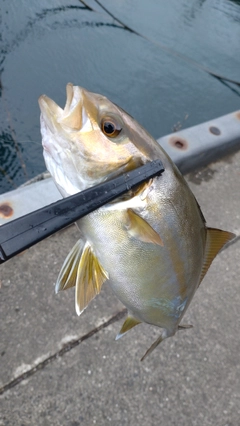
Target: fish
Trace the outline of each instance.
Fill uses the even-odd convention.
[[[104,282],[108,282],[117,297],[127,309],[128,314],[116,338],[120,338],[133,328],[141,323],[146,323],[161,328],[160,335],[143,356],[142,361],[148,355],[165,339],[174,336],[177,331],[193,327],[180,323],[194,295],[215,257],[225,244],[235,237],[233,233],[215,228],[207,227],[205,219],[198,203],[183,176],[168,155],[152,136],[126,112],[105,97],[69,83],[66,88],[66,103],[63,109],[46,95],[42,95],[39,99],[41,113],[40,122],[44,158],[46,166],[62,196],[66,197],[132,170],[152,160],[160,159],[165,169],[162,175],[154,178],[80,219],[76,224],[80,232],[78,240],[64,262],[56,282],[56,293],[75,286],[75,304],[77,315],[81,314],[96,295],[100,293]]]

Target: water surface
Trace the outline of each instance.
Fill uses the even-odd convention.
[[[142,36],[128,30],[99,6],[99,2],[84,0],[94,11],[88,9],[78,0],[40,0],[10,0],[2,0],[0,63],[0,192],[13,189],[44,170],[39,125],[38,97],[44,93],[63,106],[65,102],[65,87],[68,82],[80,85],[92,91],[104,94],[131,114],[156,138],[172,132],[174,128],[191,126],[240,108],[240,87],[214,77],[185,59],[189,58],[197,63],[233,80],[240,80],[240,1],[220,0],[180,0],[158,1],[122,0],[117,2],[102,0],[101,4],[120,20]]]

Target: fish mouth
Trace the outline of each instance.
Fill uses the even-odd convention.
[[[45,94],[40,96],[38,100],[41,111],[44,115],[47,111],[52,114],[65,116],[68,115],[73,100],[74,94],[74,87],[72,83],[68,83],[66,87],[66,102],[64,108],[61,108],[57,103],[47,96]],[[82,91],[81,89],[80,92]]]
[[[59,106],[51,99],[47,96],[45,95],[41,95],[38,101],[41,112],[41,121],[45,123],[45,125],[49,128],[52,133],[55,133],[58,127],[59,116],[60,117],[64,116],[63,115],[63,109]]]
[[[45,95],[40,96],[38,101],[43,118],[52,133],[60,130],[60,127],[64,127],[69,128],[74,131],[81,129],[82,125],[82,118],[83,96],[83,90],[80,86],[75,86],[74,87],[72,83],[68,83],[66,87],[66,102],[64,108],[61,108],[57,103],[47,96]]]
[[[63,114],[64,110],[51,99],[47,96],[46,95],[42,95],[39,99],[39,104],[41,112],[45,115],[46,113],[51,114],[56,116],[61,115]]]

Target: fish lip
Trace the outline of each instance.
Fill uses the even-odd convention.
[[[57,105],[52,99],[45,95],[43,95],[39,97],[38,101],[41,112],[41,116],[40,119],[41,123],[44,122],[48,129],[49,129],[51,133],[55,133],[58,130],[60,130],[59,123],[62,117],[64,112],[62,108]]]
[[[53,114],[59,115],[60,113],[60,116],[66,115],[70,110],[71,105],[74,97],[74,87],[72,83],[68,83],[66,86],[66,100],[64,108],[62,108],[53,100],[46,95],[44,94],[39,97],[38,101],[41,112],[44,114],[48,111]]]
[[[61,116],[63,113],[63,109],[54,101],[50,98],[44,94],[45,95],[41,95],[38,100],[40,109],[44,117],[46,114],[50,114],[55,117],[60,114]]]
[[[78,86],[73,86],[73,83],[68,83],[66,87],[66,100],[64,108],[62,108],[55,102],[46,95],[41,95],[38,101],[43,119],[46,123],[50,130],[54,133],[55,129],[59,132],[66,130],[79,131],[83,126],[83,112],[84,110],[83,105],[84,93],[84,89]]]

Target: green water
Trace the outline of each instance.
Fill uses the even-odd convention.
[[[240,108],[240,86],[215,78],[200,67],[205,67],[232,80],[240,80],[240,1],[218,0],[123,0],[119,1],[102,0],[101,4],[121,21],[141,35],[129,31],[99,6],[95,0],[84,0],[94,11],[89,10],[78,0],[40,0],[1,0],[0,43],[0,193],[13,189],[44,170],[39,125],[38,97],[45,93],[63,106],[65,102],[65,86],[69,81],[82,86],[92,91],[104,94],[131,114],[156,138],[172,132],[176,126],[188,127],[233,111]],[[186,59],[194,60],[194,65]]]

